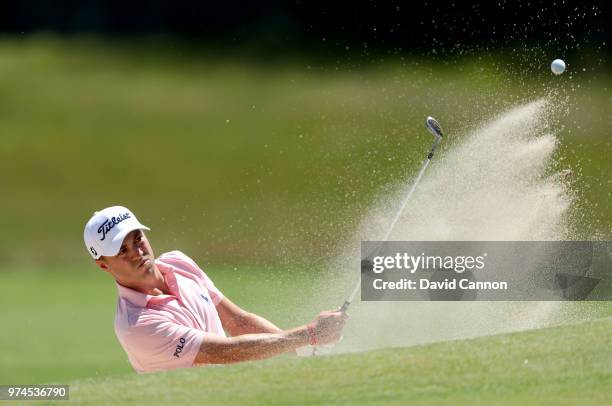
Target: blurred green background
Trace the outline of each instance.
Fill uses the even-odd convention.
[[[262,313],[287,328],[320,310],[308,306],[302,298],[316,293],[314,283],[323,274],[323,265],[352,234],[369,206],[390,183],[413,176],[431,142],[422,122],[427,115],[434,115],[453,138],[442,148],[449,148],[478,123],[517,103],[549,95],[563,104],[552,126],[562,142],[557,157],[560,167],[575,169],[573,187],[577,197],[575,225],[585,238],[612,238],[612,139],[612,74],[603,61],[587,52],[560,77],[551,77],[547,60],[518,61],[510,50],[450,59],[400,55],[363,63],[342,64],[330,59],[305,56],[267,63],[244,56],[217,55],[212,49],[192,47],[157,48],[149,41],[120,41],[81,37],[27,36],[0,40],[0,147],[1,188],[0,275],[2,313],[0,383],[59,382],[79,377],[116,375],[131,370],[112,330],[116,294],[112,280],[93,266],[82,242],[83,226],[93,211],[116,203],[130,207],[152,230],[148,235],[157,253],[179,248],[198,261],[227,295],[251,310]]]
[[[0,234],[0,257],[5,266],[83,262],[82,227],[94,210],[116,203],[130,207],[153,230],[150,237],[159,251],[180,247],[209,262],[284,262],[289,257],[325,256],[354,229],[366,207],[387,184],[413,175],[430,143],[422,119],[434,114],[456,141],[472,126],[517,103],[554,93],[559,102],[570,101],[553,127],[562,141],[563,164],[578,170],[589,225],[593,230],[610,236],[611,212],[610,74],[599,65],[572,66],[564,76],[552,77],[544,60],[541,71],[528,75],[499,69],[513,66],[504,54],[452,60],[446,64],[406,57],[356,68],[323,61],[316,62],[256,63],[244,58],[217,58],[203,50],[161,50],[139,43],[35,38],[0,42],[2,86],[0,101],[3,230]]]

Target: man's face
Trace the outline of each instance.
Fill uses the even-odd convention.
[[[133,230],[125,237],[119,252],[116,256],[103,256],[95,262],[102,269],[112,274],[117,281],[124,286],[139,290],[146,291],[156,279],[159,273],[156,268],[154,263],[155,257],[152,249],[143,231],[141,230]]]

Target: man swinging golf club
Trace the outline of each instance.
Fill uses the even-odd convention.
[[[225,297],[193,260],[179,251],[167,252],[156,258],[144,231],[150,229],[140,223],[131,211],[121,206],[112,206],[95,213],[85,226],[84,238],[87,249],[98,267],[107,272],[115,279],[119,291],[115,320],[115,332],[131,363],[138,373],[190,367],[205,364],[224,364],[268,358],[303,347],[330,344],[339,340],[347,318],[346,312],[338,310],[322,312],[311,323],[288,330],[283,330],[261,316],[245,311]]]

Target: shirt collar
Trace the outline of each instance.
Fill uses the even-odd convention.
[[[145,307],[151,295],[145,294],[141,292],[135,290],[122,285],[116,282],[119,297],[124,299],[137,306],[141,307]]]

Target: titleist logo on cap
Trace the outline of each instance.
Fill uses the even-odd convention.
[[[105,239],[106,235],[114,226],[127,219],[131,217],[130,213],[126,213],[124,214],[120,214],[119,216],[108,219],[98,228],[98,234],[102,234],[101,242]]]

